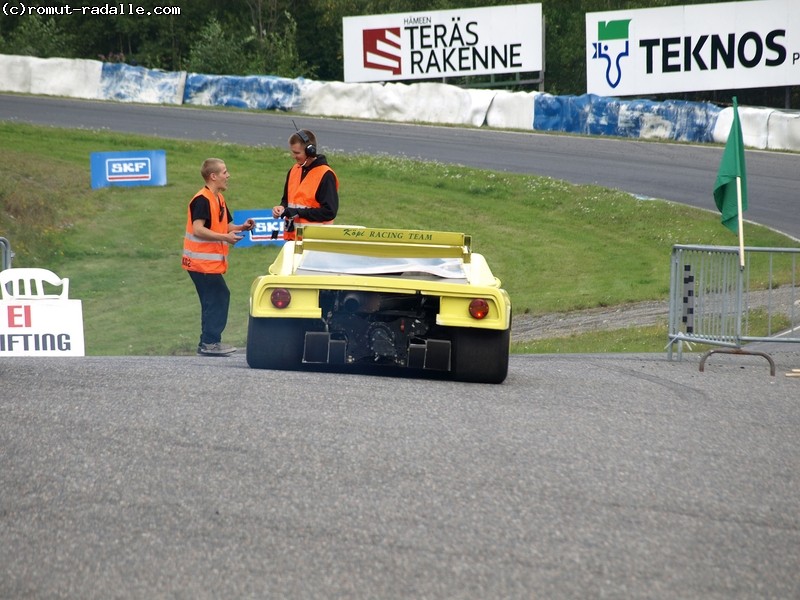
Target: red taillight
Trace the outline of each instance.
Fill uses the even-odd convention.
[[[291,296],[290,292],[286,289],[282,288],[277,288],[272,291],[271,296],[271,301],[274,307],[280,309],[284,309],[290,304],[291,300]]]
[[[483,319],[488,315],[489,311],[489,304],[486,300],[481,298],[477,298],[472,300],[469,305],[469,312],[472,317],[478,319]]]

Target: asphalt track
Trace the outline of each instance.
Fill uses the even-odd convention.
[[[200,357],[92,357],[69,359],[16,358],[0,360],[0,598],[562,598],[735,599],[800,597],[800,378],[785,376],[800,365],[800,352],[778,344],[768,348],[777,363],[775,377],[762,357],[713,355],[700,373],[697,355],[669,363],[663,353],[648,355],[512,355],[508,380],[497,386],[378,376],[250,370],[241,355],[223,359]],[[214,121],[217,111],[192,111]]]
[[[800,597],[800,408],[800,380],[784,374],[800,366],[800,354],[777,353],[775,377],[762,357],[710,357],[702,374],[696,356],[668,363],[662,355],[513,355],[507,382],[497,386],[331,373],[282,373],[248,369],[243,357],[95,357],[68,359],[5,359],[0,364],[0,598],[364,598],[558,598],[739,599]]]

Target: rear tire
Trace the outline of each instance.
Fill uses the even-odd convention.
[[[502,383],[507,377],[510,345],[510,329],[500,331],[474,328],[455,328],[452,332],[451,338],[452,344],[452,374],[454,379],[467,382],[492,383]]]
[[[302,361],[305,336],[307,330],[315,331],[319,329],[316,321],[304,319],[256,318],[249,316],[246,356],[247,362],[251,368],[264,369],[293,370],[299,369],[302,365]]]

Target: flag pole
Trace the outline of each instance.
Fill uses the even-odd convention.
[[[736,176],[737,190],[737,202],[738,224],[739,249],[740,265],[740,270],[744,270],[745,265],[744,242],[743,230],[742,187],[741,176]]]
[[[736,313],[738,316],[736,326],[736,338],[737,346],[741,348],[742,322],[743,290],[745,262],[743,229],[742,188],[741,176],[736,176],[737,191],[738,235],[739,241],[739,266],[737,291],[736,306]],[[737,167],[737,172],[741,172]]]
[[[739,246],[740,270],[743,271],[745,266],[743,222],[742,180],[743,166],[741,163],[740,152],[735,152],[736,160],[737,211]],[[738,106],[737,97],[733,96],[733,105],[735,113],[738,117]],[[740,130],[737,132],[738,140],[741,145],[742,155],[744,148]]]

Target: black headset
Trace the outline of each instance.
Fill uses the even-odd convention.
[[[297,127],[293,120],[292,120],[294,127],[295,125],[296,132],[305,146],[304,151],[307,157],[315,157],[317,154],[317,149],[315,144],[311,143],[310,139],[307,134],[303,131],[297,128]]]

